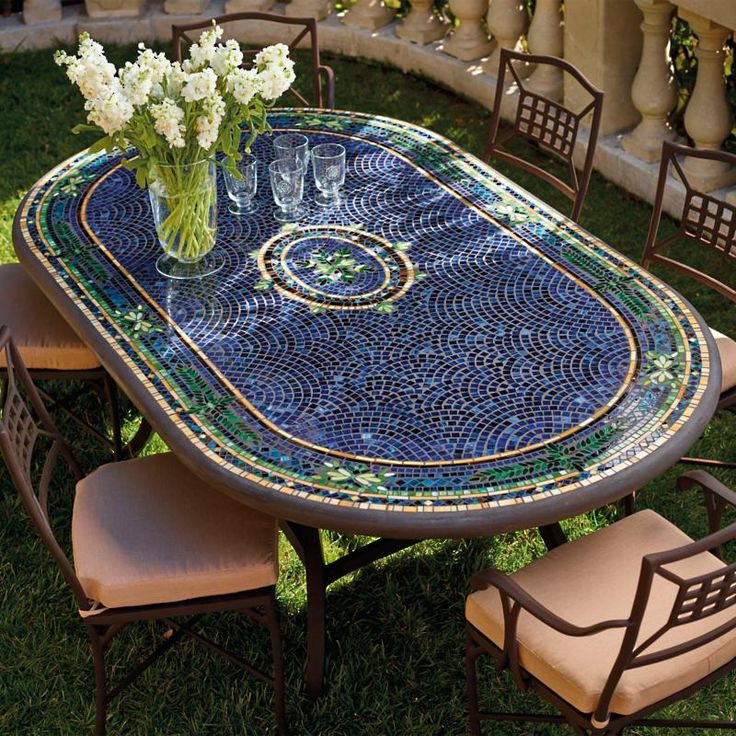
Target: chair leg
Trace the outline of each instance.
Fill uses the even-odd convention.
[[[127,452],[129,453],[131,457],[136,457],[144,447],[153,432],[152,427],[144,417],[141,417],[141,422],[136,433],[126,447]]]
[[[115,460],[118,461],[122,459],[123,450],[122,443],[121,418],[117,385],[110,375],[106,375],[104,379],[104,391],[106,399],[110,406],[112,429],[113,451]]]
[[[92,652],[95,677],[95,697],[96,705],[95,728],[95,736],[104,736],[106,729],[107,684],[104,657],[104,646],[97,632],[89,631]]]
[[[631,493],[624,497],[623,501],[624,513],[625,516],[631,516],[635,511],[636,495],[636,491],[632,491]]]
[[[271,638],[273,665],[273,680],[277,729],[280,736],[287,736],[288,731],[285,708],[285,692],[283,651],[275,596],[272,592],[270,602],[266,610],[266,619]]]
[[[481,723],[479,717],[477,685],[477,660],[478,656],[475,644],[470,634],[466,632],[466,682],[469,713],[469,728],[471,736],[481,736]]]

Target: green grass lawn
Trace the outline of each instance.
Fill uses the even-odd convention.
[[[328,690],[316,704],[301,695],[305,642],[305,587],[302,567],[286,542],[282,544],[279,590],[287,666],[288,710],[292,733],[332,736],[458,736],[466,733],[463,649],[463,602],[470,574],[491,564],[511,572],[545,551],[536,530],[469,541],[428,541],[340,581],[328,595]],[[0,472],[0,734],[90,734],[94,710],[91,658],[71,595],[33,531],[3,468]],[[219,659],[185,642],[148,671],[133,689],[112,704],[108,721],[110,734],[149,736],[261,734],[272,732],[271,692]],[[45,171],[93,140],[70,134],[70,128],[84,116],[80,99],[46,51],[0,57],[0,261],[12,261],[11,220],[22,195]],[[362,62],[328,58],[336,70],[338,107],[394,116],[431,128],[476,154],[481,151],[489,120],[489,112],[420,80]],[[595,174],[581,221],[587,229],[635,260],[640,257],[651,209]],[[656,508],[693,535],[704,531],[698,498],[674,493],[674,478],[684,469],[678,466],[642,491],[640,505]],[[728,677],[667,712],[678,717],[735,718],[734,677]],[[520,696],[508,676],[483,667],[481,683],[487,701],[496,709],[536,709],[542,707],[535,696]],[[209,633],[262,661],[267,639],[238,618],[212,617]],[[713,326],[736,335],[736,315],[702,289],[660,272],[693,302]],[[736,459],[736,426],[731,416],[717,416],[696,449],[722,459]],[[118,639],[108,659],[122,668],[161,636],[162,629],[140,625]],[[618,511],[613,506],[564,523],[569,535],[583,535],[616,518]],[[499,169],[566,213],[570,206],[561,196],[522,174]],[[562,727],[487,725],[487,734],[568,734]],[[60,483],[55,517],[63,529],[68,525],[73,489]],[[108,459],[78,437],[75,447],[87,469]],[[327,532],[323,539],[332,558],[355,545],[355,540]],[[114,51],[115,62],[133,55],[133,47]],[[637,728],[631,734],[660,734],[664,730]],[[147,451],[163,450],[160,440],[153,440]]]

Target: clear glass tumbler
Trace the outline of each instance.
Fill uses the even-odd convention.
[[[253,200],[257,190],[257,161],[254,155],[244,154],[242,159],[236,163],[236,167],[241,176],[237,177],[227,170],[223,170],[227,192],[230,199],[229,212],[234,215],[243,215],[255,212],[257,208]]]
[[[308,139],[305,135],[296,133],[291,133],[278,136],[273,140],[274,156],[275,160],[285,159],[298,161],[306,171],[309,161],[309,143]]]
[[[274,211],[274,216],[277,221],[284,222],[292,222],[298,220],[300,215],[299,206],[303,197],[305,169],[294,159],[277,159],[269,165],[270,180],[275,203],[280,208]]]
[[[345,180],[346,166],[346,149],[340,144],[327,143],[315,146],[312,150],[311,155],[316,186],[319,191],[314,200],[317,204],[324,207],[335,206],[341,201],[339,191]]]

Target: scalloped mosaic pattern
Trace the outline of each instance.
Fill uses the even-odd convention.
[[[448,511],[527,501],[584,487],[646,454],[680,428],[707,385],[708,365],[700,352],[700,327],[675,294],[554,211],[537,202],[448,141],[410,124],[358,114],[283,110],[269,116],[275,132],[302,130],[314,144],[337,140],[347,147],[347,176],[342,206],[333,210],[310,206],[298,229],[276,223],[265,167],[272,157],[269,136],[259,138],[253,151],[259,159],[258,214],[240,218],[229,215],[224,187],[219,195],[218,244],[226,264],[216,276],[193,282],[169,281],[155,272],[157,246],[147,197],[116,157],[81,155],[61,166],[35,188],[25,212],[24,230],[57,278],[193,443],[232,471],[280,491],[322,501],[379,509]],[[304,200],[311,201],[316,193],[310,174]]]

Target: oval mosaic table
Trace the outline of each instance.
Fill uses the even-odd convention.
[[[258,214],[240,219],[228,214],[225,192],[220,192],[218,251],[226,263],[216,276],[193,282],[168,281],[156,272],[158,249],[147,198],[117,157],[83,153],[60,165],[33,187],[16,217],[15,247],[22,262],[167,441],[193,469],[256,506],[295,521],[352,532],[411,537],[458,536],[536,525],[612,501],[674,463],[699,435],[714,410],[719,383],[702,320],[675,292],[445,139],[408,123],[353,113],[284,110],[270,115],[274,131],[304,131],[313,143],[340,141],[347,147],[348,171],[342,206],[332,211],[312,206],[300,224],[283,226],[275,221],[265,168],[271,154],[269,137],[260,137],[254,150],[261,163]],[[309,177],[305,198],[316,193]]]
[[[265,167],[272,156],[269,137],[260,137],[253,151],[260,160],[257,214],[241,218],[229,215],[224,188],[219,195],[217,251],[224,263],[217,275],[193,282],[169,281],[155,270],[159,250],[147,198],[116,156],[82,153],[55,168],[32,188],[17,213],[13,240],[20,260],[169,445],[192,470],[244,502],[301,525],[405,539],[478,535],[547,524],[620,498],[676,462],[701,433],[716,407],[721,369],[706,324],[676,292],[440,135],[395,120],[348,112],[280,110],[269,115],[275,132],[300,131],[314,144],[336,140],[347,148],[347,177],[342,204],[333,210],[311,206],[299,224],[282,226],[275,219]],[[327,573],[322,565],[323,587],[342,572]],[[309,175],[305,198],[312,201],[316,191]]]

